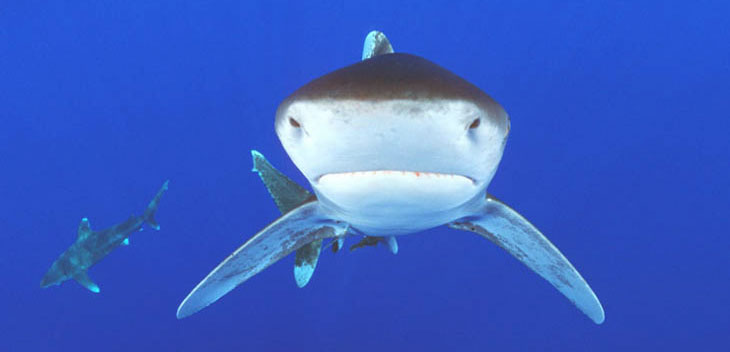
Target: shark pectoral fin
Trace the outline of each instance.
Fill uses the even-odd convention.
[[[601,324],[605,318],[604,310],[595,294],[583,278],[573,266],[551,242],[523,217],[512,209],[492,196],[488,196],[484,205],[480,212],[463,220],[459,220],[449,225],[450,227],[474,232],[485,237],[507,251],[536,273],[548,281],[597,324]]]
[[[89,236],[92,232],[88,218],[82,218],[77,231],[77,240],[82,240]]]
[[[122,245],[127,246],[129,245],[129,238],[127,238],[122,241]]]
[[[373,30],[366,37],[363,48],[362,59],[363,60],[369,59],[376,56],[385,54],[394,53],[393,49],[390,43],[385,34],[379,31]]]
[[[335,236],[346,230],[346,225],[329,219],[320,214],[318,202],[313,200],[302,205],[284,215],[257,233],[247,241],[222,262],[201,281],[180,304],[177,313],[177,318],[183,318],[195,313],[214,302],[240,284],[290,253],[308,243],[327,237]],[[331,228],[333,231],[319,231],[324,228]]]
[[[252,171],[257,173],[281,212],[285,213],[312,199],[312,195],[305,189],[282,173],[270,164],[266,158],[259,152],[255,150],[251,150],[253,165]],[[304,287],[309,281],[316,267],[321,250],[322,244],[322,240],[320,239],[309,243],[296,250],[294,272],[295,279],[299,288]],[[325,228],[320,231],[324,231],[329,228]]]
[[[93,282],[89,277],[87,272],[83,271],[74,276],[74,279],[82,286],[86,288],[90,291],[94,293],[99,293],[100,289],[98,285]]]
[[[398,253],[398,244],[396,239],[395,236],[385,236],[384,241],[387,246],[391,252],[394,255]]]
[[[322,245],[322,239],[318,239],[303,246],[296,250],[295,258],[294,275],[297,286],[301,288],[307,285],[312,276],[317,264]],[[333,229],[329,227],[325,227],[318,230],[328,232],[328,233],[322,235],[325,237],[333,237],[334,233]]]

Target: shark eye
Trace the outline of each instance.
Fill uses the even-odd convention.
[[[476,118],[469,126],[469,129],[474,129],[478,127],[479,127],[480,123],[480,118]]]
[[[301,126],[299,122],[293,118],[291,117],[290,116],[288,120],[290,125],[296,128],[300,128]]]

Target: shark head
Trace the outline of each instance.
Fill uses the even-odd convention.
[[[340,69],[312,81],[299,89],[281,103],[277,111],[275,125],[276,132],[287,153],[311,184],[321,203],[335,217],[349,222],[365,232],[388,231],[393,234],[414,230],[407,224],[416,221],[425,229],[457,215],[449,211],[461,208],[472,199],[482,198],[499,164],[509,130],[509,117],[501,106],[477,87],[449,71],[425,59],[409,54],[394,53],[377,56]],[[384,215],[399,219],[380,227],[374,225],[384,223]]]
[[[67,273],[66,266],[63,265],[64,262],[60,260],[56,260],[51,267],[43,277],[40,284],[41,288],[46,288],[54,285],[58,285],[67,280],[72,276]]]

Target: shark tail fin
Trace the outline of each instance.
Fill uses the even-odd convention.
[[[166,180],[160,189],[150,203],[144,213],[145,219],[149,225],[156,230],[160,230],[160,225],[156,222],[155,215],[162,195],[168,188],[169,180]]]

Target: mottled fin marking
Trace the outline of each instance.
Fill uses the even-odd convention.
[[[251,151],[253,162],[253,172],[257,172],[277,206],[281,213],[286,213],[297,207],[310,199],[313,196],[305,189],[272,166],[264,156],[256,150]]]
[[[77,236],[77,241],[82,240],[83,240],[89,236],[92,232],[88,218],[83,217],[78,227]]]
[[[74,278],[80,285],[86,288],[90,291],[94,293],[99,293],[100,289],[98,285],[93,282],[89,277],[87,272],[83,271],[75,275]]]
[[[372,30],[366,37],[363,48],[362,59],[363,60],[369,59],[376,56],[385,54],[394,53],[393,49],[390,43],[385,34],[376,30]]]
[[[252,171],[257,173],[282,214],[286,213],[314,197],[309,192],[275,168],[268,161],[260,152],[252,149],[253,167]],[[303,246],[296,250],[294,270],[294,276],[298,287],[304,287],[309,281],[316,267],[321,250],[322,244],[322,240],[316,240]]]
[[[346,230],[346,225],[337,222],[326,217],[319,212],[320,207],[317,201],[313,200],[302,205],[285,214],[253,236],[214,269],[195,287],[178,308],[177,317],[183,318],[196,312],[214,302],[237,286],[295,250],[306,244],[331,236],[337,236]],[[327,227],[332,230],[321,231]]]
[[[398,254],[398,244],[396,238],[393,236],[386,236],[382,237],[378,236],[364,236],[359,242],[355,244],[350,247],[350,251],[361,248],[369,246],[375,246],[379,243],[384,243],[392,254]]]
[[[322,239],[318,239],[303,246],[296,250],[295,256],[294,275],[297,286],[303,288],[310,280],[316,267],[322,246]],[[332,231],[332,228],[324,228],[319,231]],[[327,237],[331,237],[329,234]]]
[[[605,318],[604,310],[595,294],[583,278],[573,266],[563,255],[541,232],[515,211],[492,196],[488,196],[482,208],[478,213],[463,220],[459,220],[449,225],[453,228],[474,232],[490,240],[505,250],[524,264],[533,271],[548,281],[591,319],[597,324],[601,324]]]
[[[150,203],[144,213],[145,219],[149,225],[151,227],[156,230],[160,230],[160,225],[156,222],[155,216],[161,197],[168,188],[169,180],[166,180],[160,189]]]

